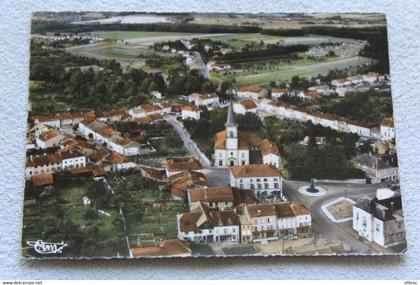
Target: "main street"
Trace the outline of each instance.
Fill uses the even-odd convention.
[[[183,142],[185,147],[189,153],[191,155],[199,159],[203,166],[207,168],[207,167],[211,166],[211,162],[210,161],[207,157],[198,147],[195,142],[191,139],[190,135],[184,127],[179,121],[177,121],[175,117],[171,117],[167,116],[169,117],[165,117],[165,120],[172,126],[179,136]]]
[[[344,191],[336,193],[330,194],[327,193],[324,197],[319,198],[309,205],[311,209],[313,230],[317,240],[324,239],[328,241],[340,241],[349,249],[354,252],[363,253],[368,253],[372,251],[372,247],[351,235],[343,229],[340,225],[336,224],[329,219],[322,210],[321,206],[331,201],[344,196]],[[370,196],[375,195],[378,185],[353,185],[354,189],[352,189],[346,184],[342,189],[346,188],[346,196],[349,197],[356,198],[367,195]],[[298,196],[297,191],[293,186],[293,182],[289,181],[284,182],[283,192],[286,197],[291,200],[297,201],[301,200]]]

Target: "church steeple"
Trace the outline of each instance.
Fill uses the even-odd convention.
[[[227,119],[226,124],[225,122],[225,127],[235,127],[235,129],[238,125],[236,121],[235,114],[233,110],[233,102],[232,98],[230,98],[228,110]]]

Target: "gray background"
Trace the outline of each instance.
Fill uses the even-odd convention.
[[[409,279],[420,278],[419,245],[420,226],[418,199],[420,188],[420,143],[420,101],[419,97],[420,59],[419,39],[420,17],[420,0],[400,0],[332,1],[318,0],[256,1],[215,0],[197,1],[146,1],[134,0],[116,4],[122,1],[88,0],[70,1],[57,0],[37,1],[22,0],[18,1],[1,0],[0,10],[0,179],[0,279],[36,278],[41,279],[97,278],[144,279],[158,278],[185,279],[213,278],[260,279],[311,279],[364,278]],[[108,10],[182,12],[187,11],[256,12],[382,12],[387,14],[389,36],[392,86],[397,133],[397,141],[405,217],[408,239],[408,253],[402,257],[298,257],[177,259],[169,260],[134,260],[32,261],[22,260],[19,255],[24,178],[25,138],[27,112],[30,16],[32,11],[67,11]]]

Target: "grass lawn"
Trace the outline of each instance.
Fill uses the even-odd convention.
[[[214,253],[210,246],[208,244],[200,243],[191,243],[191,247],[193,255],[214,255]]]
[[[223,248],[223,252],[227,255],[239,255],[254,254],[258,253],[258,252],[253,245],[238,245],[240,246],[235,246]]]
[[[332,205],[327,208],[334,217],[334,218],[338,220],[346,218],[352,217],[353,213],[353,206],[350,202],[346,200],[343,200],[339,202]]]

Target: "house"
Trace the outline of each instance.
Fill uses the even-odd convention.
[[[33,187],[37,189],[47,190],[52,190],[53,188],[53,174],[51,173],[41,173],[41,174],[34,175],[32,180],[33,186]]]
[[[201,241],[208,242],[231,243],[240,243],[240,227],[238,218],[234,211],[224,211],[212,210],[202,203],[200,205],[196,212],[188,212],[177,215],[178,239],[196,242]]]
[[[336,88],[344,87],[348,87],[352,85],[352,83],[351,79],[347,78],[342,78],[340,79],[335,79],[331,81],[331,85]]]
[[[371,72],[367,73],[369,74],[363,75],[364,82],[365,81],[371,84],[373,83],[380,82],[381,82],[385,80],[385,76],[378,73]]]
[[[247,99],[234,104],[233,107],[234,112],[237,113],[244,115],[248,112],[255,113],[257,112],[257,105],[253,100]]]
[[[165,240],[157,246],[136,247],[131,249],[131,254],[132,252],[133,257],[160,257],[164,256],[167,257],[169,256],[174,257],[187,257],[192,255],[192,251],[188,241],[175,239]]]
[[[250,161],[250,153],[253,151],[261,151],[262,150],[265,152],[260,154],[265,160],[268,163],[276,164],[278,166],[279,162],[275,163],[275,155],[279,158],[278,153],[275,149],[275,144],[271,142],[271,147],[266,148],[267,142],[253,140],[251,136],[245,132],[238,130],[238,125],[236,121],[234,109],[233,100],[230,100],[228,110],[227,119],[225,125],[225,130],[219,132],[215,134],[214,151],[214,163],[216,167],[231,167],[237,165],[246,165],[256,161]],[[264,145],[264,149],[261,148],[261,145]]]
[[[35,117],[34,118],[34,124],[37,125],[41,124],[54,128],[60,128],[61,124],[60,120],[58,116],[46,115],[40,115]]]
[[[198,170],[203,168],[203,167],[199,160],[192,156],[187,156],[189,157],[181,157],[167,158],[164,164],[165,166],[166,172],[166,176],[169,177],[180,173],[184,171]]]
[[[54,173],[61,170],[69,169],[78,167],[82,167],[86,166],[86,157],[78,152],[74,151],[66,151],[64,152],[59,152],[52,154],[47,154],[32,156],[32,155],[26,160],[25,175],[26,180],[31,180],[35,175],[47,173]]]
[[[348,93],[352,92],[354,89],[352,87],[348,87],[348,86],[346,87],[338,87],[335,89],[335,93],[339,96],[341,97],[345,97],[347,94]]]
[[[250,99],[257,100],[260,98],[266,97],[267,93],[267,90],[264,88],[257,86],[242,86],[237,90],[235,92],[237,97],[241,99]]]
[[[271,204],[252,204],[250,205],[242,205],[238,208],[239,220],[243,222],[245,226],[242,232],[242,237],[241,241],[244,243],[253,242],[260,243],[278,239],[277,220],[277,211],[275,205]],[[242,223],[241,228],[242,230]]]
[[[140,166],[140,172],[142,176],[159,182],[163,182],[167,181],[166,172],[164,169],[159,169],[151,167],[146,167],[142,166],[141,168]]]
[[[257,197],[263,197],[276,195],[282,197],[282,178],[279,171],[276,167],[272,165],[260,164],[250,164],[248,165],[239,165],[233,166],[230,170],[230,186],[235,187],[246,190],[251,190],[255,192]]]
[[[173,199],[177,200],[181,200],[185,201],[187,197],[187,193],[188,189],[202,187],[206,186],[208,181],[205,175],[199,172],[193,171],[181,171],[183,172],[173,175],[168,178],[170,187],[170,193]]]
[[[312,225],[311,213],[303,204],[295,202],[281,202],[283,203],[261,204],[243,204],[238,207],[237,211],[241,227],[241,242],[244,243],[252,242],[257,243],[265,243],[269,241],[280,239],[293,239],[311,236],[312,232],[311,223]]]
[[[390,140],[395,138],[394,120],[393,117],[387,117],[382,120],[380,127],[380,135],[382,139]]]
[[[283,96],[289,94],[289,89],[287,88],[272,88],[271,93],[271,98],[277,100]]]
[[[320,94],[322,96],[329,96],[329,95],[334,93],[334,90],[332,89],[327,85],[319,85],[317,86],[310,87],[309,86],[308,91],[316,92]]]
[[[385,161],[379,157],[364,153],[351,160],[356,168],[360,169],[365,172],[367,177],[371,183],[379,183],[388,181],[391,182],[396,182],[399,180],[398,167],[392,165],[387,161]]]
[[[139,155],[140,145],[136,142],[135,142],[128,138],[122,137],[120,132],[116,131],[106,124],[97,120],[84,120],[79,123],[79,130],[87,139],[91,139],[97,142],[102,144],[112,151],[116,151],[123,155],[128,156]]]
[[[181,116],[182,120],[191,119],[195,120],[199,120],[200,118],[200,110],[195,105],[189,106],[190,105],[186,105],[181,108]]]
[[[95,114],[95,118],[100,121],[105,123],[106,122],[110,122],[123,120],[125,118],[129,117],[127,110],[123,109],[112,109],[114,110],[106,111],[96,111]]]
[[[207,106],[207,107],[211,106],[215,106],[219,105],[219,97],[216,93],[204,94],[193,93],[188,96],[188,102],[192,103],[197,106]]]
[[[162,97],[162,96],[161,92],[157,91],[151,91],[150,94],[153,98],[157,99],[161,99]]]
[[[360,198],[353,207],[353,229],[362,237],[369,241],[374,242],[384,247],[388,247],[400,244],[405,242],[405,231],[403,218],[401,196],[398,192],[392,196],[387,198],[378,197],[364,197]]]
[[[311,214],[310,210],[306,208],[303,204],[296,202],[288,202],[284,203],[275,204],[277,211],[277,222],[278,232],[279,238],[284,239],[293,239],[297,237],[301,238],[304,237],[308,237],[312,234],[311,229],[312,221]]]
[[[277,168],[281,167],[280,166],[280,155],[278,147],[276,143],[267,139],[265,139],[259,142],[260,150],[262,156],[263,164],[275,166]]]
[[[146,116],[156,114],[163,114],[162,109],[160,106],[151,104],[143,104],[139,106],[129,110],[129,114],[135,119]]]
[[[317,136],[313,138],[316,145],[325,145],[326,143],[326,137],[321,137]],[[311,137],[309,136],[305,136],[304,140],[302,142],[303,145],[308,145],[310,141]]]
[[[231,69],[232,68],[230,64],[225,63],[221,63],[209,62],[207,64],[207,69],[208,67],[209,71],[214,71],[218,72],[227,71]]]
[[[188,201],[191,213],[198,209],[201,202],[211,209],[221,210],[221,211],[234,209],[232,208],[237,205],[240,198],[238,191],[237,191],[230,187],[212,187],[210,188],[206,187],[202,188],[192,188],[188,190]]]
[[[49,129],[44,132],[39,134],[35,139],[36,145],[39,148],[44,149],[56,147],[59,147],[61,142],[64,138],[65,137],[53,129]]]
[[[151,114],[153,115],[149,115],[135,119],[135,121],[141,125],[154,124],[161,122],[164,120],[163,116],[160,114]],[[164,108],[163,110],[165,110]]]
[[[303,92],[299,93],[301,98],[305,100],[311,100],[320,99],[321,97],[320,93],[319,93],[315,91],[305,91],[307,92]]]
[[[125,156],[115,151],[113,151],[104,159],[103,164],[105,165],[109,165],[110,171],[115,172],[119,172],[124,171],[138,167],[137,166],[137,164],[131,161]]]

